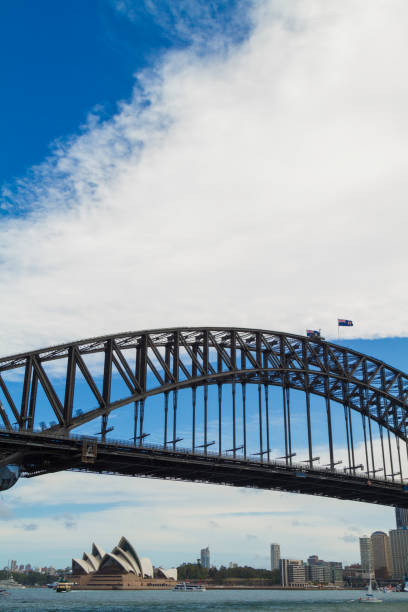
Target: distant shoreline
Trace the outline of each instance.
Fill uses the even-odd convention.
[[[227,590],[237,590],[241,591],[248,590],[252,591],[256,590],[291,591],[306,591],[310,592],[321,591],[361,591],[365,589],[353,587],[345,587],[347,588],[339,587],[307,587],[303,588],[299,587],[283,587],[279,585],[271,586],[230,585],[208,585],[201,583],[208,590],[226,591]],[[136,588],[129,588],[115,589],[99,587],[98,589],[92,588],[88,588],[85,586],[79,586],[74,585],[72,590],[90,591],[99,590],[118,591],[153,590],[158,591],[169,590],[173,590],[173,587],[165,587],[159,588],[151,586],[140,586]]]
[[[365,590],[363,589],[356,587],[288,587],[283,587],[279,585],[269,586],[234,585],[228,586],[220,585],[205,585],[207,590],[270,590],[305,591],[311,591],[311,592],[324,590],[328,591]]]

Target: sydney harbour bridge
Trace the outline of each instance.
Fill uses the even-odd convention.
[[[149,330],[92,338],[0,359],[0,459],[1,489],[10,488],[20,476],[28,478],[65,470],[191,481],[297,492],[408,508],[408,447],[407,443],[408,375],[384,362],[319,338],[257,329],[197,327]]]

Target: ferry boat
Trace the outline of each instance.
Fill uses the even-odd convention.
[[[198,591],[202,592],[206,591],[206,590],[205,586],[198,584],[193,584],[184,582],[180,582],[171,590],[176,591]]]
[[[55,587],[56,592],[68,592],[72,590],[71,584],[63,581],[62,581],[57,584],[56,589]]]

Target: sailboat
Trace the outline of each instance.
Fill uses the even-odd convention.
[[[369,585],[367,591],[367,592],[363,597],[359,598],[359,602],[362,603],[381,603],[383,600],[380,599],[374,595],[372,587],[372,580],[370,576]]]

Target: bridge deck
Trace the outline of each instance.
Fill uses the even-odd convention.
[[[74,470],[98,473],[190,481],[302,493],[408,508],[408,487],[402,483],[378,478],[370,479],[363,475],[346,474],[339,470],[286,464],[277,462],[262,462],[256,458],[247,459],[210,453],[206,454],[184,449],[171,449],[153,445],[135,446],[127,442],[116,441],[102,442],[78,436],[66,436],[46,434],[37,432],[13,432],[2,430],[0,434],[0,454],[4,456],[19,452],[24,454],[23,476],[28,477],[65,470]],[[96,450],[95,457],[84,461],[83,450],[84,444],[91,440]]]

